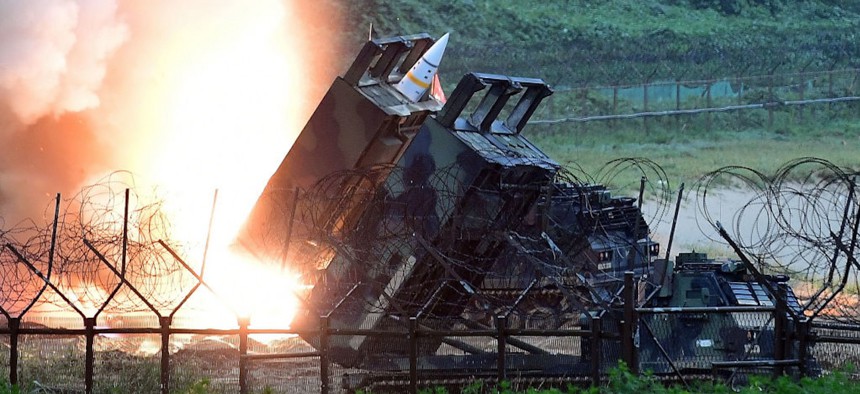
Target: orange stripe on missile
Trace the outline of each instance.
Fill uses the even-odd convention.
[[[407,78],[419,87],[423,89],[427,89],[430,85],[430,84],[421,80],[414,76],[414,75],[411,71],[406,74]]]

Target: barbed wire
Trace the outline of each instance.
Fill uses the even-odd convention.
[[[128,172],[114,172],[93,185],[84,187],[77,195],[57,202],[58,214],[56,224],[27,221],[20,223],[14,228],[0,232],[0,240],[7,249],[0,253],[0,292],[3,309],[14,315],[23,312],[22,308],[36,301],[68,309],[67,301],[57,294],[57,289],[80,309],[92,312],[104,306],[110,299],[112,290],[120,285],[122,279],[105,264],[110,264],[126,278],[151,304],[163,309],[168,309],[176,304],[176,291],[193,285],[192,278],[156,241],[161,239],[170,240],[171,224],[159,199],[137,195],[133,178]],[[112,312],[129,312],[147,310],[142,299],[129,293],[129,288],[125,287],[119,296],[124,302],[111,304]],[[45,279],[55,286],[55,290],[36,300],[45,284]],[[8,252],[13,249],[20,252],[21,256],[46,278],[41,278],[16,255]],[[129,204],[128,221],[124,213],[126,190]],[[51,256],[54,225],[57,231],[53,257]],[[123,235],[127,223],[127,240]],[[182,245],[172,244],[180,250]],[[53,218],[53,214],[44,216]]]
[[[612,300],[591,285],[596,278],[620,285],[620,276],[594,253],[603,246],[621,253],[612,264],[634,258],[642,240],[651,236],[650,222],[661,221],[674,197],[662,168],[650,160],[631,158],[611,161],[595,174],[583,174],[579,168],[552,170],[553,177],[510,180],[504,172],[474,174],[453,163],[439,168],[427,161],[405,168],[385,166],[332,173],[309,190],[296,192],[295,209],[280,206],[281,214],[293,214],[287,256],[291,269],[302,273],[315,294],[302,301],[308,315],[319,316],[337,308],[345,315],[389,314],[411,316],[422,313],[430,319],[485,322],[501,313],[510,314],[520,324],[562,325],[577,321],[578,314]],[[198,283],[157,241],[170,239],[170,223],[161,201],[137,194],[127,173],[115,173],[62,202],[57,224],[57,240],[54,258],[50,259],[52,224],[28,221],[0,232],[1,241],[15,249],[35,268],[30,268],[7,250],[0,254],[0,306],[14,316],[35,300],[68,309],[56,295],[39,293],[45,283],[38,271],[78,306],[95,310],[109,303],[113,313],[146,311],[147,305],[128,291],[133,285],[147,302],[162,310],[176,307],[178,294]],[[856,291],[860,286],[855,249],[858,206],[855,188],[856,172],[821,159],[805,158],[789,162],[771,175],[743,167],[725,167],[704,176],[696,185],[698,211],[704,220],[699,225],[715,226],[723,219],[720,198],[738,199],[737,190],[749,200],[730,215],[732,234],[739,246],[767,273],[789,275],[808,313],[858,324]],[[643,218],[634,198],[611,196],[605,185],[631,171],[644,178],[642,185],[658,206],[652,218]],[[125,190],[129,190],[128,239],[123,240]],[[181,250],[187,246],[173,239],[169,247]],[[112,300],[111,290],[119,287],[122,293]],[[110,271],[98,253],[120,273]],[[477,185],[473,182],[479,175],[486,181]],[[359,295],[345,302],[351,291]]]
[[[631,170],[648,180],[642,186],[650,189],[660,207],[655,215],[664,213],[669,200],[669,184],[662,169],[650,160],[633,158],[609,162],[597,175],[587,174],[578,168],[559,170],[553,178],[511,183],[502,172],[480,174],[485,181],[478,187],[470,183],[477,176],[454,164],[435,169],[429,161],[405,168],[383,168],[341,172],[330,175],[302,195],[298,207],[311,200],[318,208],[303,210],[308,216],[296,215],[298,221],[292,228],[312,228],[310,240],[292,237],[290,251],[309,250],[306,245],[314,243],[318,254],[291,256],[290,261],[322,261],[334,255],[326,267],[328,275],[314,284],[316,294],[321,294],[308,309],[310,320],[337,308],[341,315],[362,316],[368,314],[392,313],[408,316],[420,315],[432,319],[486,321],[500,313],[509,313],[522,323],[536,319],[555,320],[551,325],[569,324],[595,300],[587,286],[586,277],[599,273],[597,257],[592,251],[592,242],[609,243],[609,247],[621,250],[634,249],[637,239],[649,237],[648,221],[640,217],[634,198],[613,198],[607,189],[596,182],[609,181]],[[356,185],[365,180],[385,178],[380,188],[354,188],[357,192],[345,198],[342,185]],[[361,219],[352,219],[349,233],[331,232],[330,222],[343,222],[356,215],[352,209],[362,210]],[[342,302],[352,290],[372,294],[353,302]],[[608,280],[620,283],[620,277],[611,274]]]
[[[730,205],[735,206],[740,202],[740,208],[733,212],[730,219],[734,241],[759,264],[759,268],[775,274],[786,274],[795,280],[795,290],[805,303],[806,313],[813,316],[827,315],[831,318],[852,323],[860,322],[857,310],[858,268],[855,246],[857,242],[858,202],[855,189],[857,172],[818,158],[800,158],[787,163],[770,175],[747,167],[733,166],[721,168],[702,177],[697,186],[697,205],[706,223],[715,228],[722,217],[721,207],[727,198],[736,200]],[[724,192],[729,188],[743,193]],[[711,239],[716,242],[725,242],[719,239]]]

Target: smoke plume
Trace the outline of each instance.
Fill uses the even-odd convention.
[[[234,181],[267,179],[287,150],[299,129],[335,74],[345,65],[334,57],[341,54],[338,6],[328,1],[306,2],[283,0],[236,1],[98,0],[0,0],[0,141],[0,226],[12,226],[22,218],[40,216],[55,192],[70,193],[114,170],[128,170],[155,184],[195,187],[210,195],[212,189]]]

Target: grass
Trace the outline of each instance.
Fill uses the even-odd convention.
[[[860,158],[857,154],[860,143],[860,121],[853,119],[832,120],[823,124],[807,123],[770,131],[755,129],[742,131],[726,130],[710,132],[696,131],[691,129],[674,131],[668,128],[645,132],[641,130],[642,119],[629,121],[614,130],[604,124],[600,124],[572,127],[568,130],[546,131],[536,130],[528,133],[528,138],[557,161],[568,166],[579,166],[587,173],[595,174],[609,161],[620,158],[638,157],[652,160],[664,170],[671,185],[675,188],[682,182],[690,186],[706,173],[725,166],[734,165],[753,168],[765,173],[772,173],[781,166],[791,160],[803,157],[820,157],[843,167],[860,168]],[[632,172],[623,174],[609,182],[609,186],[629,192],[638,187],[639,173]]]
[[[85,368],[82,338],[61,338],[31,337],[21,343],[19,350],[19,376],[20,388],[15,388],[22,393],[43,392],[72,392],[83,389]],[[96,351],[94,367],[94,393],[154,393],[160,391],[160,359],[154,356],[140,356],[127,353],[121,350]],[[171,391],[179,393],[198,394],[224,391],[208,380],[201,377],[201,369],[192,364],[195,360],[186,360],[181,366],[174,360],[170,376]],[[0,394],[5,394],[1,387],[9,388],[8,384],[0,384]],[[203,360],[199,362],[212,364],[212,360]],[[4,371],[8,373],[8,365]]]
[[[783,376],[777,378],[758,376],[744,376],[744,383],[730,386],[720,381],[705,381],[691,382],[686,385],[677,384],[667,385],[648,372],[641,375],[634,375],[622,361],[608,371],[608,379],[605,385],[598,387],[581,387],[570,385],[564,387],[546,388],[543,384],[538,387],[519,386],[507,381],[497,384],[488,384],[478,381],[454,391],[441,387],[420,390],[426,394],[445,394],[451,392],[470,394],[492,393],[499,394],[560,394],[564,393],[601,394],[637,394],[646,393],[669,394],[704,393],[783,393],[826,394],[860,393],[860,386],[848,378],[854,373],[854,367],[850,365],[817,378],[804,377],[799,379]],[[185,394],[206,394],[220,391],[213,388],[207,378],[199,378],[174,392]],[[28,386],[22,387],[9,385],[8,380],[0,378],[0,394],[17,394],[43,392],[39,386]],[[108,389],[100,388],[95,391],[120,394],[143,392],[158,392],[158,387],[125,385]],[[125,370],[114,372],[124,379],[136,379],[135,370]],[[261,393],[272,393],[272,389],[264,388]],[[67,371],[53,371],[65,375]],[[364,391],[358,393],[370,393]]]
[[[47,391],[39,386],[22,388],[19,386],[10,384],[5,380],[0,382],[0,394],[21,394],[30,393],[53,392],[53,390],[47,389]],[[175,392],[182,394],[206,394],[211,393],[209,382],[207,379],[202,379],[181,390]],[[116,388],[106,391],[97,388],[96,392],[105,392],[115,394],[150,392],[158,392],[159,387],[142,387],[131,385],[126,385],[124,389]],[[137,378],[132,374],[127,374],[127,377]]]
[[[350,32],[357,42],[364,42],[370,22],[379,36],[425,32],[438,36],[449,30],[453,35],[440,70],[445,89],[450,92],[464,73],[474,71],[542,78],[558,90],[532,119],[550,119],[643,111],[641,103],[621,101],[613,113],[613,101],[592,92],[582,93],[581,87],[644,83],[648,81],[729,78],[856,67],[860,52],[860,42],[852,38],[860,25],[860,1],[812,0],[794,3],[783,0],[660,0],[624,1],[553,0],[537,3],[512,0],[451,2],[442,0],[355,0],[346,9],[353,17]],[[773,124],[769,126],[765,109],[712,115],[712,127],[706,127],[706,115],[648,120],[648,130],[642,118],[621,122],[568,123],[527,129],[528,137],[559,162],[580,165],[586,173],[595,174],[607,161],[634,156],[649,159],[664,168],[672,185],[695,182],[703,174],[727,165],[748,166],[767,173],[795,158],[815,156],[852,169],[860,164],[856,152],[860,146],[860,125],[856,103],[832,106],[818,105],[807,109],[777,108]],[[777,91],[769,92],[763,84],[767,79],[745,81],[743,97],[727,99],[715,97],[712,106],[761,103],[770,99],[789,100],[857,95],[857,76],[852,74],[834,80],[818,76],[816,80],[777,79]],[[635,191],[641,174],[629,172],[609,184],[626,192]],[[701,108],[707,105],[703,96],[681,104],[683,108]],[[672,109],[673,103],[651,103],[650,111]]]
[[[666,385],[648,373],[638,376],[631,373],[624,363],[620,362],[618,366],[609,370],[609,381],[605,386],[584,388],[573,386],[561,388],[515,388],[508,382],[503,382],[497,386],[487,387],[477,382],[458,391],[464,394],[492,393],[503,394],[638,394],[646,393],[665,394],[715,393],[726,394],[733,393],[754,394],[766,393],[783,394],[846,394],[860,393],[860,386],[847,378],[854,369],[850,367],[816,378],[806,378],[796,379],[786,376],[775,378],[759,376],[750,376],[746,384],[730,386],[720,382],[703,381],[693,382],[688,385]],[[445,394],[450,392],[442,387],[420,391],[426,394]]]
[[[851,63],[860,51],[860,46],[852,38],[860,22],[860,8],[855,0],[837,3],[826,0],[809,0],[796,4],[778,0],[769,1],[780,6],[771,9],[761,1],[736,0],[742,6],[739,13],[727,13],[716,6],[701,6],[702,0],[589,1],[585,0],[559,0],[536,2],[478,0],[457,2],[438,0],[359,0],[349,3],[351,34],[357,43],[366,39],[368,26],[371,22],[380,36],[406,34],[426,31],[435,36],[452,31],[452,39],[446,59],[441,66],[443,81],[456,80],[466,72],[473,71],[540,77],[556,86],[567,85],[641,82],[649,76],[673,79],[682,75],[687,79],[731,75],[743,70],[749,73],[763,73],[777,66],[782,70],[821,69],[831,65]]]
[[[738,28],[751,29],[793,29],[815,27],[824,25],[835,26],[850,22],[850,20],[838,17],[844,14],[835,11],[822,2],[807,1],[796,7],[779,7],[773,14],[768,7],[757,7],[748,2],[746,6],[741,8],[740,13],[729,16],[717,7],[697,7],[683,1],[650,1],[630,2],[608,1],[539,2],[519,11],[524,19],[547,20],[559,20],[574,26],[597,26],[604,24],[618,30],[624,36],[631,36],[662,29],[666,29],[678,34],[695,35],[724,34]],[[494,5],[517,10],[519,2],[515,0],[494,1]],[[785,25],[786,19],[798,22],[790,26]],[[572,8],[576,8],[579,12],[566,12]],[[735,23],[725,23],[730,17]]]

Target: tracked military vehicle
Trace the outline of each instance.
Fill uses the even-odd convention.
[[[342,366],[396,376],[407,370],[425,376],[484,376],[511,366],[522,376],[572,378],[599,374],[622,357],[630,361],[640,354],[635,367],[664,373],[707,370],[722,362],[781,360],[806,348],[785,340],[786,321],[779,313],[796,313],[796,300],[786,309],[777,294],[783,278],[754,276],[749,264],[715,263],[698,254],[681,254],[676,265],[655,259],[660,251],[634,198],[612,196],[606,186],[585,184],[566,177],[562,167],[521,134],[533,113],[552,90],[540,79],[473,73],[465,75],[445,102],[429,94],[406,97],[397,87],[434,43],[428,34],[369,41],[345,75],[335,82],[262,194],[238,242],[255,254],[290,265],[313,285],[293,323],[305,340]],[[541,337],[503,338],[505,330],[564,330],[565,342],[549,345]],[[410,336],[361,334],[355,330],[377,333],[411,332]],[[470,339],[475,329],[486,336],[483,340]],[[416,329],[435,332],[416,339]]]
[[[742,261],[709,259],[705,253],[679,253],[675,262],[659,261],[661,286],[644,305],[648,312],[640,315],[640,369],[669,373],[674,369],[686,372],[712,372],[714,364],[742,362],[736,365],[759,365],[755,362],[777,358],[796,358],[799,349],[795,346],[776,349],[780,344],[774,340],[775,330],[788,328],[776,327],[789,321],[774,316],[774,309],[788,316],[802,316],[801,306],[791,288],[786,285],[788,278],[782,275],[764,275],[759,277]]]

